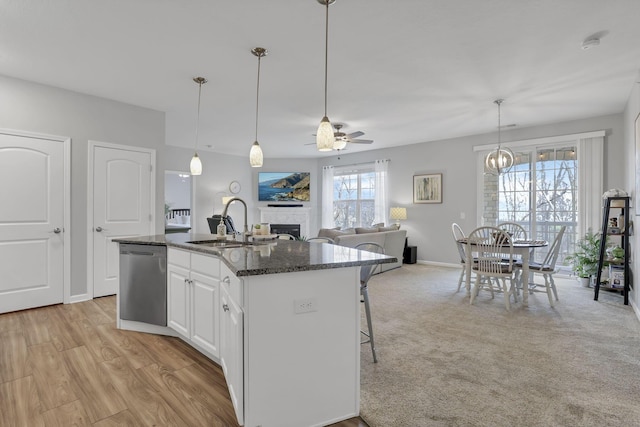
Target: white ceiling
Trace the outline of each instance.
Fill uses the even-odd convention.
[[[346,123],[343,132],[364,131],[362,138],[376,140],[372,145],[348,145],[349,152],[417,143],[467,135],[495,132],[497,124],[496,98],[506,98],[502,108],[502,124],[524,127],[622,112],[640,69],[640,0],[338,0],[330,7],[328,115],[332,122]],[[326,156],[310,144],[324,110],[324,7],[315,0],[120,0],[98,1],[76,0],[0,0],[0,74],[167,112],[167,145],[194,147],[198,87],[191,78],[204,75],[210,82],[203,86],[199,143],[202,149],[247,156],[254,137],[257,60],[249,51],[256,46],[266,47],[270,54],[261,61],[260,122],[258,137],[266,158]],[[582,41],[595,33],[602,35],[600,46],[582,51]]]

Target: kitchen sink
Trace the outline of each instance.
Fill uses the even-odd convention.
[[[188,243],[203,246],[211,247],[226,248],[237,248],[245,246],[253,245],[253,243],[249,242],[228,241],[224,240],[202,240],[198,241],[189,241],[185,243]]]

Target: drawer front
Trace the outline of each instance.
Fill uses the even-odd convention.
[[[185,251],[172,248],[167,248],[168,263],[190,269],[190,252]]]
[[[221,263],[221,271],[220,278],[221,286],[225,288],[229,295],[232,300],[241,308],[243,307],[242,280],[235,276],[225,265]]]
[[[211,256],[203,255],[195,253],[191,253],[191,271],[197,272],[204,275],[216,278],[220,278],[220,262],[218,258]]]

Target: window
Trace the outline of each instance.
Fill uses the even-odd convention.
[[[336,227],[346,228],[359,227],[367,227],[374,223],[375,211],[375,172],[371,169],[365,170],[339,172],[335,170],[333,178],[333,213],[334,223]]]
[[[485,211],[484,216],[486,223],[494,225],[503,222],[514,222],[524,226],[530,239],[553,241],[561,226],[567,226],[558,258],[558,265],[564,265],[563,260],[576,240],[578,219],[577,210],[577,159],[575,146],[546,147],[517,151],[515,164],[509,172],[498,177],[490,175],[485,175],[485,195],[496,194],[497,188],[497,197],[492,197],[485,201]],[[535,261],[542,261],[546,254],[546,249],[535,250]]]
[[[508,144],[516,154],[514,167],[509,172],[498,177],[483,173],[483,162],[487,152],[492,146],[474,147],[474,151],[479,151],[479,173],[483,176],[478,182],[481,196],[478,200],[479,224],[494,225],[503,222],[515,222],[523,225],[530,239],[553,241],[560,227],[567,226],[556,265],[565,266],[565,271],[571,271],[563,259],[572,252],[576,240],[590,228],[597,231],[600,225],[602,184],[602,167],[604,130],[586,133],[515,142]],[[534,251],[534,260],[540,262],[546,256],[546,248]]]

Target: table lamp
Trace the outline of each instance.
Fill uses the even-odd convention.
[[[395,220],[396,220],[396,224],[399,230],[400,227],[400,220],[405,220],[407,219],[407,215],[406,208],[402,207],[391,207],[390,210],[390,219]]]

